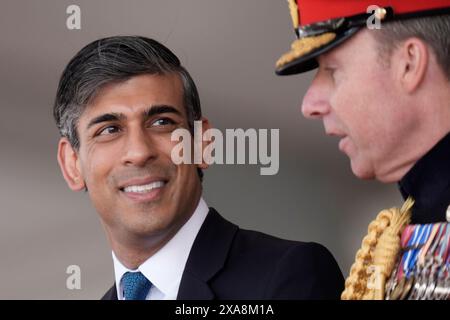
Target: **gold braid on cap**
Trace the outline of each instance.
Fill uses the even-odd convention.
[[[409,222],[411,217],[411,209],[414,203],[413,198],[408,198],[403,205],[401,209],[393,208],[381,211],[373,222],[369,223],[368,233],[363,239],[361,247],[356,254],[355,261],[351,268],[350,273],[345,282],[345,289],[341,296],[341,300],[384,300],[386,279],[390,276],[395,266],[396,259],[401,247],[400,238],[403,230]]]
[[[291,46],[291,50],[283,55],[276,63],[276,67],[279,68],[309,53],[314,50],[323,46],[331,42],[336,38],[336,33],[329,32],[316,36],[312,36],[298,39],[293,42]]]
[[[276,63],[276,68],[280,68],[289,63],[331,42],[336,38],[336,34],[332,32],[328,32],[315,36],[304,37],[297,39],[292,43],[290,51],[284,54],[280,57]],[[286,0],[288,1],[290,13],[294,29],[296,30],[299,28],[300,20],[298,6],[295,0]]]
[[[290,14],[292,19],[294,29],[297,29],[299,25],[298,8],[297,4],[296,4],[295,0],[287,0],[289,5]]]

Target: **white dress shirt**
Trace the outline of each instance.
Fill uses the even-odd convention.
[[[168,242],[158,251],[139,266],[137,270],[131,270],[127,268],[119,261],[114,252],[112,254],[114,265],[116,287],[118,300],[124,300],[123,293],[123,287],[121,283],[122,276],[127,272],[134,272],[139,271],[153,284],[145,300],[176,300],[183,272],[194,241],[208,213],[209,209],[203,198],[200,198],[198,205],[192,216],[180,229],[172,239]]]

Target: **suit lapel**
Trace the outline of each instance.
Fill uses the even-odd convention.
[[[116,287],[115,283],[105,294],[101,299],[102,300],[118,300]]]
[[[215,295],[207,282],[222,269],[227,257],[234,237],[238,229],[238,227],[221,217],[215,209],[211,208],[194,242],[185,267],[181,281],[177,298],[179,300],[211,300],[215,298]],[[116,287],[115,283],[105,294],[101,300],[118,300]]]
[[[215,209],[211,208],[193,244],[181,281],[177,299],[180,300],[210,300],[215,298],[214,293],[207,282],[222,269],[224,265],[234,237],[238,229],[238,227],[221,217]]]

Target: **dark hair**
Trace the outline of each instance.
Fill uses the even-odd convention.
[[[155,40],[139,36],[115,36],[97,40],[89,44],[79,51],[70,61],[63,72],[59,82],[53,110],[54,117],[61,136],[66,137],[74,149],[78,151],[80,146],[80,142],[77,130],[78,120],[88,104],[96,95],[102,87],[108,84],[123,82],[134,76],[146,74],[158,74],[177,73],[181,78],[183,85],[184,103],[188,120],[189,128],[193,135],[194,121],[201,118],[201,105],[196,85],[186,69],[181,65],[179,59],[166,47]],[[204,173],[199,169],[200,179]]]
[[[388,61],[385,57],[389,57],[398,44],[411,37],[418,37],[428,44],[432,49],[436,57],[439,64],[447,78],[450,80],[450,14],[444,14],[442,15],[407,19],[384,23],[381,29],[374,33],[380,48],[381,55],[383,60]]]

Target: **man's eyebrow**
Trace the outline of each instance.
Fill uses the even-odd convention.
[[[117,113],[106,113],[108,114],[103,114],[96,117],[90,120],[87,126],[87,130],[88,129],[97,124],[104,122],[118,121],[123,119],[126,118],[123,114]]]
[[[168,105],[154,105],[152,106],[143,112],[145,118],[149,118],[155,115],[159,114],[168,113],[172,113],[182,116],[182,113],[176,108],[172,106]]]
[[[173,113],[182,116],[181,112],[173,106],[167,105],[153,105],[143,112],[143,116],[147,119],[153,116],[158,114],[169,113]],[[117,121],[126,119],[125,115],[121,113],[107,113],[98,116],[94,118],[88,123],[87,128],[88,129],[95,125],[100,123],[105,122]]]

